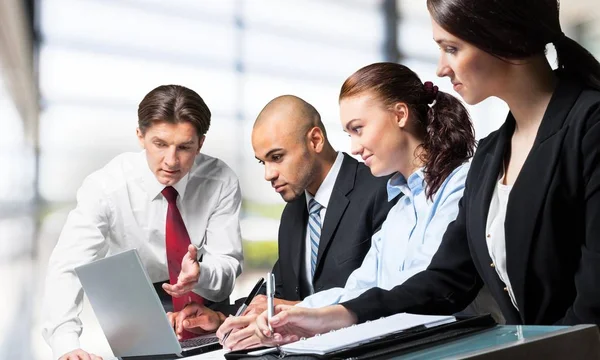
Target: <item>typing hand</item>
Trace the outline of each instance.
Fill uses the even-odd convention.
[[[167,316],[178,337],[181,341],[184,329],[190,332],[198,334],[202,334],[215,331],[222,323],[225,318],[223,314],[214,311],[202,305],[195,303],[189,303],[181,312],[167,313]]]
[[[193,289],[197,284],[200,274],[200,267],[197,258],[197,249],[194,245],[190,244],[188,248],[188,251],[184,257],[183,256],[181,271],[177,279],[177,283],[173,285],[169,284],[163,284],[163,289],[170,295],[174,297],[181,297],[193,290]]]
[[[258,315],[256,314],[247,315],[236,317],[232,316],[228,317],[219,328],[216,333],[216,334],[224,348],[231,350],[236,350],[245,349],[258,346],[261,344],[260,339],[255,334],[256,325],[255,321]],[[231,331],[226,340],[223,341],[226,334],[230,332]]]
[[[61,360],[103,360],[102,357],[92,354],[86,352],[81,349],[77,349],[63,355],[58,359]]]
[[[285,305],[277,305],[275,308],[275,315],[268,322],[268,316],[266,311],[257,317],[255,334],[260,340],[262,344],[272,346],[286,344],[292,342],[297,341],[302,337],[311,337],[319,333],[325,333],[331,330],[341,328],[356,323],[356,318],[354,314],[342,306],[338,305],[316,309],[312,309]],[[269,322],[273,331],[269,331]]]

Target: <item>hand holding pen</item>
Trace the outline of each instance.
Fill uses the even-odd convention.
[[[242,305],[238,309],[234,317],[238,317],[242,315],[257,294],[264,282],[264,278],[260,278]],[[227,331],[220,341],[224,345],[226,341],[230,335],[233,329],[233,328]],[[217,336],[220,336],[219,332],[217,332]]]
[[[269,328],[272,332],[271,324],[270,326],[270,320],[275,314],[275,305],[274,301],[275,287],[275,277],[273,273],[269,272],[267,275],[267,306],[268,318]]]

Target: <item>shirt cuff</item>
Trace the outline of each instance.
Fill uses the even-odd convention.
[[[53,359],[58,359],[65,354],[76,349],[80,348],[79,336],[73,332],[68,333],[60,334],[55,335],[51,346],[53,354]]]
[[[207,287],[204,285],[210,282],[210,275],[209,271],[210,271],[206,265],[201,262],[199,264],[200,272],[196,287],[196,289],[205,288]]]

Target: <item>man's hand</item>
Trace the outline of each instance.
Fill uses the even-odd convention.
[[[267,309],[267,297],[264,295],[256,295],[248,307],[244,312],[243,315],[247,315],[254,314],[259,315]],[[288,305],[292,306],[300,302],[298,301],[289,301],[277,298],[274,298],[274,305]]]
[[[102,357],[92,354],[90,354],[86,352],[81,349],[77,349],[63,355],[58,359],[61,360],[103,360]]]
[[[200,274],[200,266],[197,257],[197,248],[191,244],[188,247],[188,251],[184,257],[183,256],[181,271],[178,277],[177,283],[173,285],[169,284],[163,284],[163,289],[170,295],[174,297],[181,297],[193,290],[193,289],[197,284]]]
[[[245,349],[258,346],[261,344],[259,339],[255,334],[256,323],[254,322],[259,314],[252,314],[236,317],[232,316],[228,317],[218,329],[216,334],[224,348],[232,350],[236,350]],[[231,331],[231,332],[225,341],[223,342],[225,335]]]
[[[184,329],[197,334],[203,334],[217,330],[226,317],[220,312],[215,312],[204,306],[194,303],[189,303],[184,309],[179,312],[172,313],[172,312],[167,313],[167,316],[179,339],[181,340]]]

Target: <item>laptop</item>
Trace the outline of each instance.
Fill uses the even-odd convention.
[[[144,268],[136,249],[127,251],[74,268],[115,356],[126,360],[159,359],[169,359],[185,357],[222,348],[215,333],[179,342],[169,322],[160,300]]]

